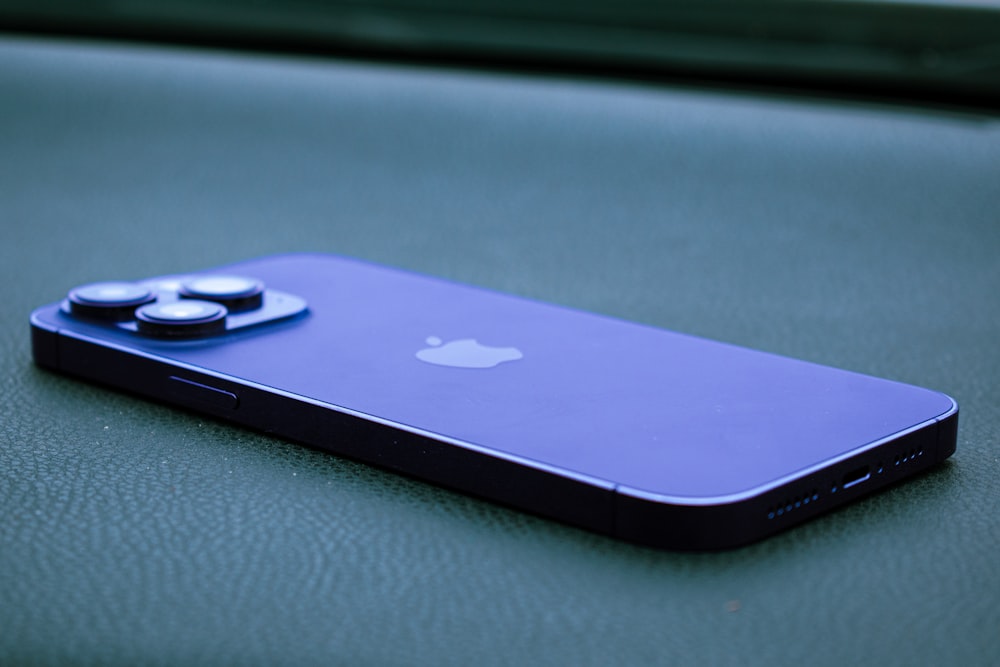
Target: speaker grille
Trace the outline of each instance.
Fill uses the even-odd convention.
[[[816,502],[821,498],[816,488],[806,493],[801,494],[785,499],[783,502],[770,506],[767,511],[767,516],[768,520],[773,520],[782,517],[795,511],[796,510]]]
[[[898,468],[912,462],[916,461],[924,456],[924,450],[921,448],[913,448],[895,456],[893,461],[894,467]]]

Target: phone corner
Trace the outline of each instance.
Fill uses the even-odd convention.
[[[42,315],[43,309],[33,311],[30,317],[31,347],[33,360],[37,366],[53,369],[59,369],[58,341],[59,335],[59,328],[45,320]]]
[[[942,394],[951,402],[951,406],[947,411],[937,418],[937,461],[942,462],[956,453],[957,449],[959,414],[959,405],[952,397]]]
[[[950,395],[943,392],[936,392],[945,402],[945,408],[937,418],[939,420],[944,420],[949,418],[956,417],[960,409],[957,400]]]

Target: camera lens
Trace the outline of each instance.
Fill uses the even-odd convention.
[[[261,281],[240,276],[222,275],[205,275],[185,281],[178,292],[183,298],[204,300],[224,305],[231,312],[240,312],[255,309],[261,307],[263,300],[264,285]]]
[[[136,324],[139,332],[152,336],[174,338],[187,338],[219,334],[225,331],[226,307],[217,303],[191,299],[185,299],[164,303],[155,303],[143,306],[135,311]]]
[[[75,288],[68,293],[69,310],[73,315],[97,318],[119,322],[132,319],[134,311],[138,307],[155,301],[155,295],[144,286],[127,282],[102,282],[85,285]]]

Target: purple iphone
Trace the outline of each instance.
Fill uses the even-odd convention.
[[[41,366],[196,410],[320,448],[631,541],[674,549],[717,549],[750,543],[940,463],[955,451],[958,407],[950,397],[933,391],[334,256],[295,254],[267,257],[200,273],[78,286],[63,301],[37,309],[31,317],[34,360]]]

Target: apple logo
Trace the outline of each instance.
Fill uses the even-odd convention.
[[[419,350],[415,356],[422,361],[437,365],[462,368],[490,368],[504,362],[519,360],[523,357],[522,352],[514,347],[495,347],[484,345],[471,338],[454,340],[446,343],[436,336],[430,336],[425,341],[429,347]]]

